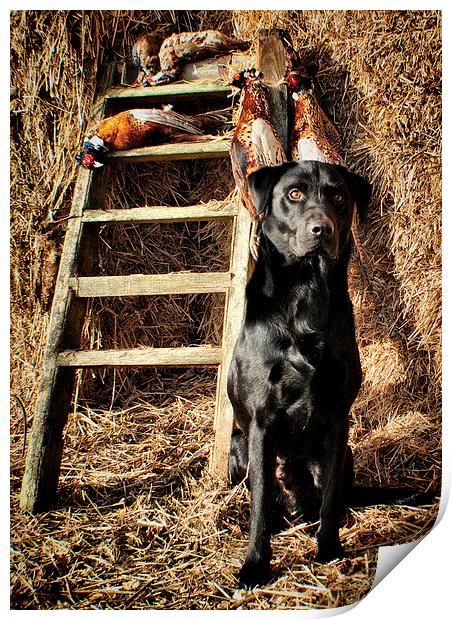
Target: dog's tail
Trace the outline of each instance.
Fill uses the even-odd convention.
[[[430,492],[420,492],[410,487],[375,487],[353,486],[350,491],[346,494],[345,501],[346,506],[352,508],[357,508],[375,505],[399,505],[410,506],[431,505],[436,493]]]

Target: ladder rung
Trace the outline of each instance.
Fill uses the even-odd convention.
[[[74,277],[69,279],[69,285],[78,297],[114,297],[150,295],[190,294],[203,293],[224,292],[229,288],[231,281],[231,272],[210,272],[206,273],[174,272],[175,273],[146,275],[138,274],[122,276]]]
[[[238,212],[237,204],[231,203],[224,205],[196,205],[184,207],[142,207],[126,209],[100,210],[88,210],[84,212],[83,217],[84,223],[139,223],[149,223],[162,222],[173,223],[189,221],[198,221],[230,218],[236,216]]]
[[[150,101],[154,103],[171,100],[192,100],[202,98],[225,98],[232,92],[230,86],[211,82],[198,83],[192,82],[170,84],[152,87],[113,87],[107,90],[106,97],[109,100],[127,99],[138,100],[140,106],[143,101]]]
[[[148,347],[128,349],[92,350],[77,351],[69,350],[59,353],[57,360],[58,366],[84,367],[102,366],[106,367],[127,366],[132,367],[173,366],[212,366],[222,363],[223,351],[221,347],[207,346],[192,347],[156,348]]]
[[[227,157],[229,156],[230,140],[222,139],[217,140],[211,140],[204,142],[186,142],[156,145],[121,151],[112,151],[105,156],[109,159],[115,159],[139,161],[157,161]]]

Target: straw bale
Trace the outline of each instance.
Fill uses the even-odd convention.
[[[236,589],[235,574],[245,553],[250,499],[244,486],[233,489],[207,472],[215,402],[216,370],[210,369],[78,371],[71,415],[66,428],[58,507],[35,517],[18,513],[18,496],[23,468],[24,430],[32,421],[48,318],[46,307],[34,295],[43,237],[61,246],[65,223],[50,223],[46,218],[51,209],[57,220],[67,215],[76,172],[74,162],[88,119],[100,60],[126,61],[135,38],[149,28],[165,36],[174,31],[213,27],[256,41],[262,28],[287,28],[297,46],[317,62],[320,99],[343,138],[348,165],[371,180],[375,193],[362,233],[371,288],[366,286],[356,259],[351,266],[350,283],[365,381],[351,414],[351,439],[359,484],[409,484],[438,492],[441,475],[440,397],[441,393],[441,14],[437,11],[286,11],[15,11],[11,13],[12,83],[18,90],[11,104],[11,394],[11,478],[12,500],[11,559],[11,606],[16,609],[265,609],[322,608],[345,605],[362,598],[371,588],[379,545],[413,540],[428,533],[436,516],[436,507],[378,507],[346,512],[341,533],[347,558],[323,566],[315,563],[314,527],[294,519],[274,540],[272,582],[250,593]],[[82,345],[100,349],[127,346],[220,343],[223,317],[222,295],[151,298],[99,299],[88,304]],[[181,270],[221,271],[228,268],[230,231],[225,223],[101,227],[98,274],[159,273]],[[169,164],[110,165],[106,209],[233,200],[231,172],[220,161]]]

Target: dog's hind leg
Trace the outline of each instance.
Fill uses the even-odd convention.
[[[248,470],[248,464],[249,460],[248,455],[248,441],[242,430],[237,428],[233,430],[231,438],[231,445],[229,459],[229,472],[232,485],[237,485],[247,478]],[[247,484],[249,487],[249,482],[247,479]]]
[[[318,546],[317,561],[323,563],[343,557],[344,553],[339,538],[339,527],[341,515],[344,507],[343,496],[343,482],[344,466],[346,458],[348,429],[346,423],[342,425],[325,438],[324,453],[320,465],[321,472],[320,476],[321,480],[322,500],[320,511],[320,524],[316,534]]]

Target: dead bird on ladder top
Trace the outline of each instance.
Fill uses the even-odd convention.
[[[158,56],[160,71],[152,75],[151,70],[156,65],[155,50],[155,39],[145,34],[137,40],[133,49],[134,62],[138,68],[139,72],[135,85],[152,86],[168,83],[175,81],[180,77],[184,64],[198,60],[202,60],[233,51],[244,51],[250,47],[250,42],[239,40],[215,30],[206,30],[193,32],[184,32],[172,35],[163,41]]]
[[[104,119],[90,131],[84,142],[83,151],[77,156],[77,160],[84,166],[91,169],[102,166],[105,153],[109,151],[126,150],[169,141],[179,141],[204,140],[209,138],[208,131],[227,122],[228,116],[222,112],[211,112],[190,116],[175,112],[170,105],[162,109],[136,109],[125,111]]]

